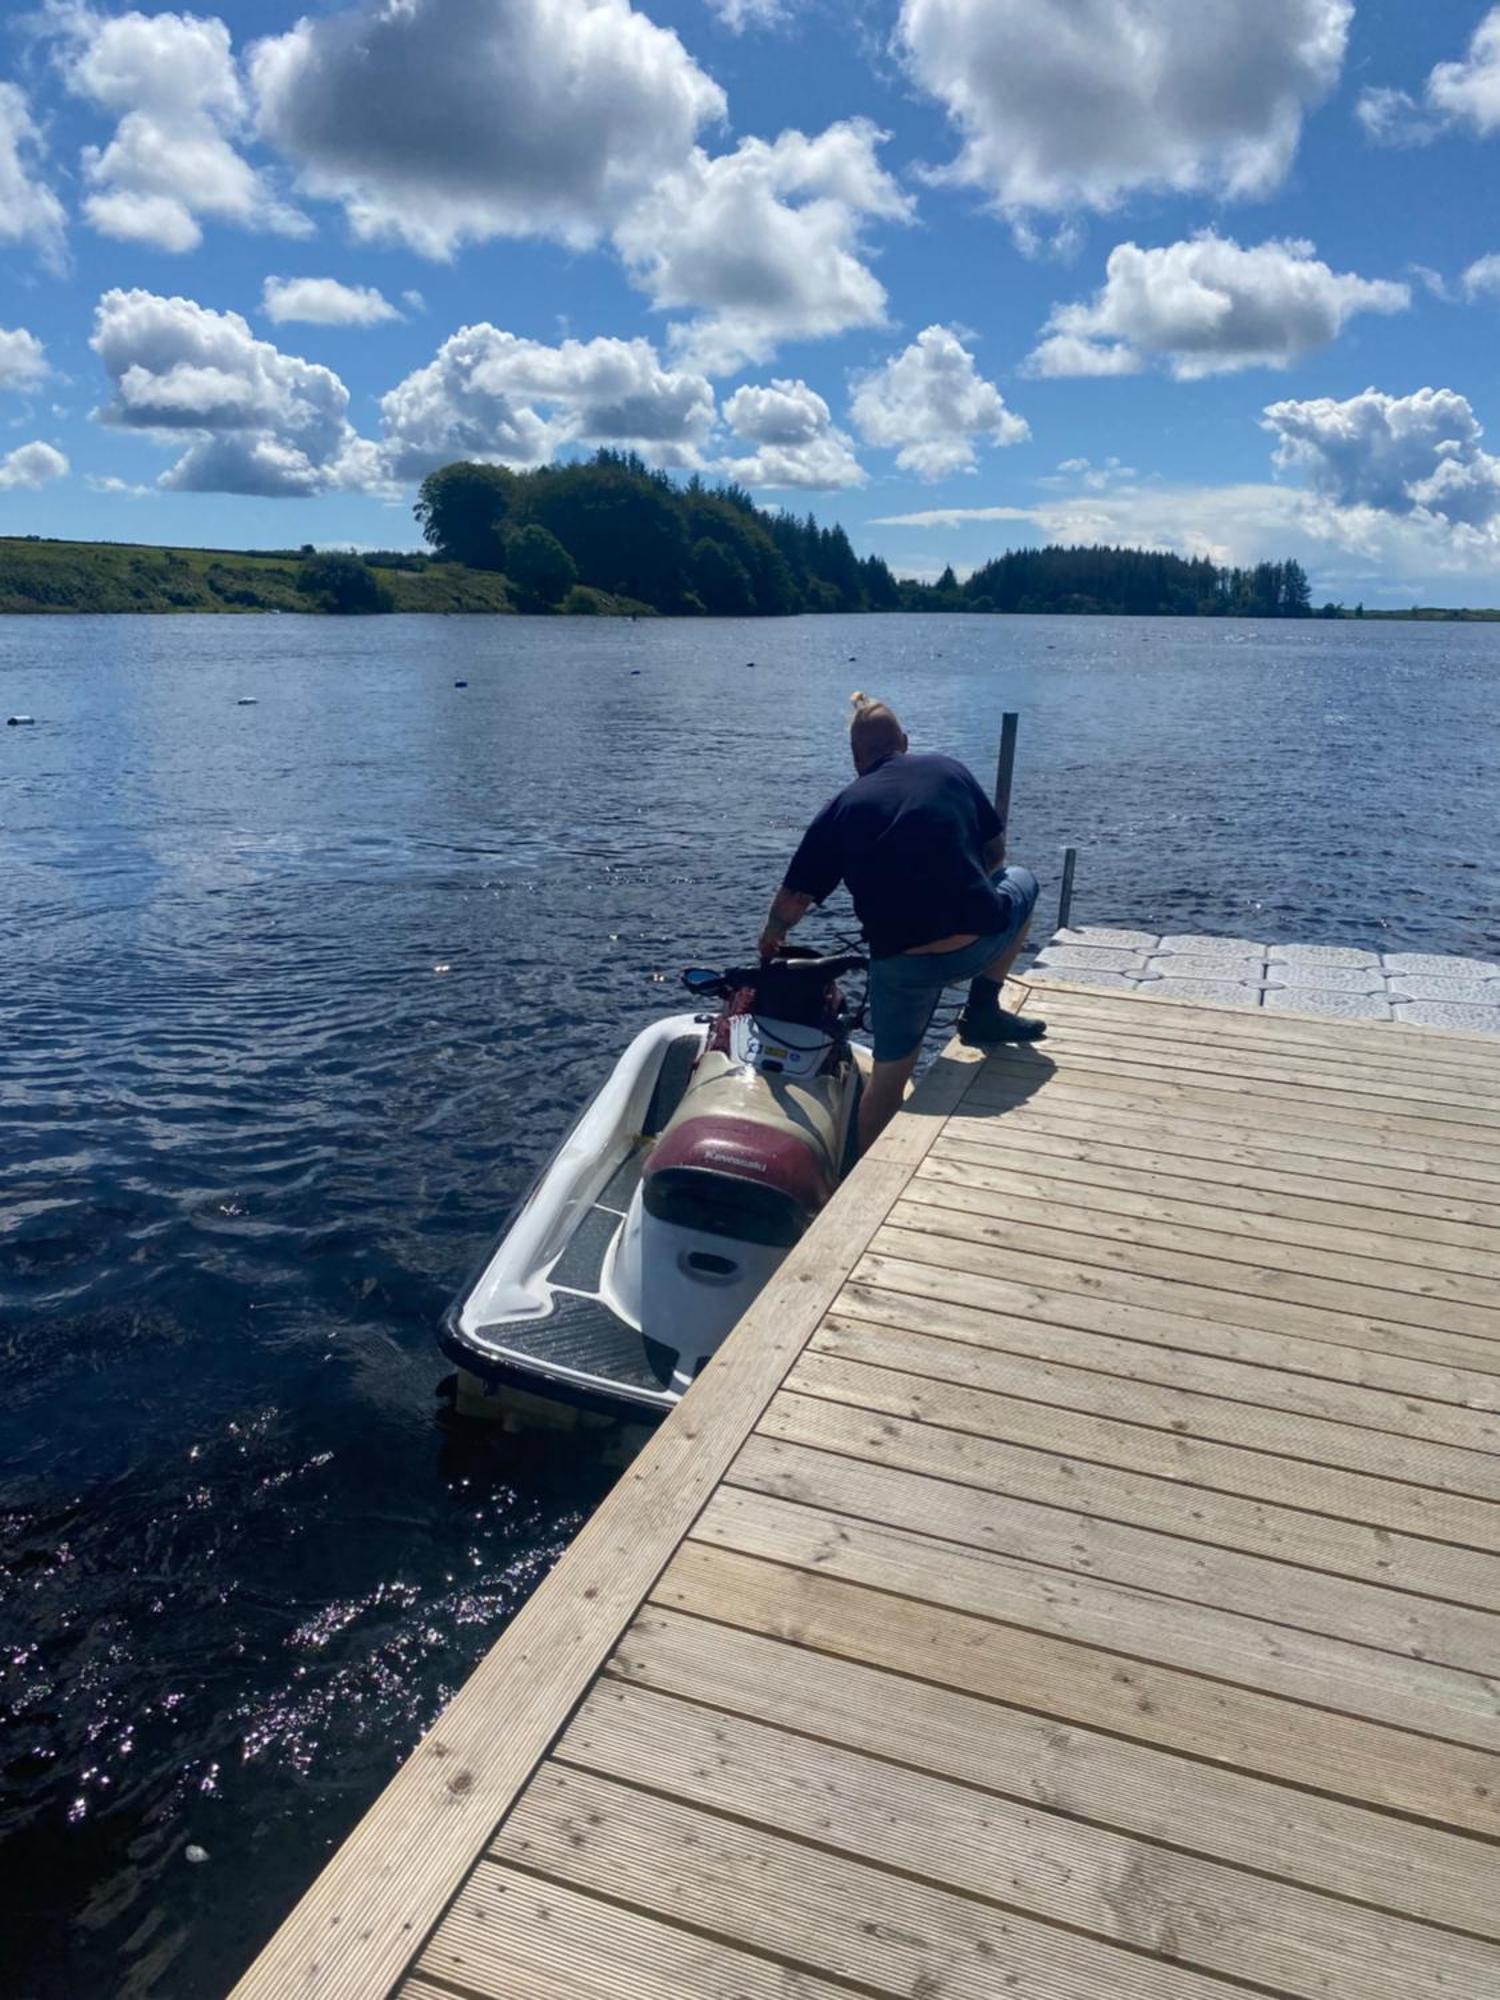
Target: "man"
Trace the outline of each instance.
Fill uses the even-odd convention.
[[[999,992],[1024,940],[1039,892],[1035,877],[1023,868],[1005,868],[1004,828],[988,797],[965,766],[945,756],[910,754],[907,736],[891,708],[858,693],[849,736],[857,779],[824,808],[807,831],[774,900],[759,944],[762,960],[772,959],[795,924],[843,881],[848,885],[870,951],[870,1018],[875,1064],[859,1105],[860,1152],[866,1151],[899,1107],[944,986],[970,980],[969,996],[958,1027],[964,1041],[981,1046],[1039,1040],[1046,1024],[1002,1009]]]

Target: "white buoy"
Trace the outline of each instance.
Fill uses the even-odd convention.
[[[195,1843],[189,1843],[184,1850],[184,1859],[191,1864],[201,1864],[209,1860],[209,1855],[206,1849]]]
[[[35,722],[34,716],[27,714],[17,714],[7,717],[7,726],[32,726]]]

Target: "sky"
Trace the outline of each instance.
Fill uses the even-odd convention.
[[[596,0],[332,0],[303,15],[278,0],[236,0],[219,13],[21,0],[0,21],[0,532],[229,546],[414,547],[413,499],[424,473],[461,456],[524,467],[621,445],[674,472],[741,481],[761,503],[844,521],[857,547],[919,577],[1043,540],[1111,540],[1243,562],[1298,556],[1322,599],[1500,605],[1500,8],[1474,0]]]

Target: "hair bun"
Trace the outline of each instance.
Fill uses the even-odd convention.
[[[862,691],[855,691],[850,698],[851,704],[857,708],[867,707],[872,705],[870,697]]]

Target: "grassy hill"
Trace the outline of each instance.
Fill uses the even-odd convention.
[[[318,612],[323,606],[298,587],[303,557],[296,551],[253,553],[0,537],[0,613]],[[499,574],[406,555],[371,559],[396,612],[508,612],[514,609],[507,581]]]

